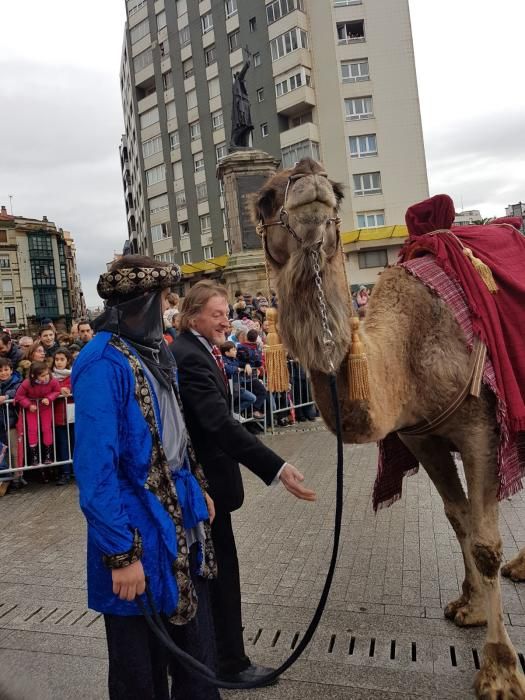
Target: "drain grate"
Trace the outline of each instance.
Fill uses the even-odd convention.
[[[89,610],[67,606],[62,607],[50,605],[24,605],[0,603],[0,627],[5,627],[13,629],[43,631],[66,632],[76,634],[94,634],[91,630],[103,616],[99,613]],[[75,630],[71,630],[72,626]]]

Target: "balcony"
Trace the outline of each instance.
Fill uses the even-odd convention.
[[[311,122],[308,122],[287,130],[280,134],[280,139],[281,149],[285,148],[298,142],[305,141],[311,141],[319,143],[319,131],[317,125]]]
[[[365,41],[365,33],[364,20],[355,20],[357,21],[338,22],[336,26],[337,30],[338,45],[361,43]]]
[[[315,92],[312,87],[305,85],[290,91],[281,96],[276,98],[276,105],[278,114],[283,115],[288,117],[292,117],[302,113],[316,106]]]

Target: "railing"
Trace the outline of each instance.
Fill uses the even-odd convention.
[[[304,369],[295,360],[288,360],[289,386],[287,392],[273,393],[268,392],[266,375],[257,376],[257,370],[252,370],[252,375],[248,376],[241,372],[238,379],[230,380],[231,398],[231,408],[234,416],[240,423],[257,423],[263,432],[273,432],[276,426],[288,425],[308,420],[313,421],[317,415],[311,385]],[[264,398],[260,401],[261,391],[262,386],[265,392]],[[250,399],[245,392],[255,398]]]
[[[74,404],[69,397],[61,396],[44,408],[43,400],[36,401],[36,412],[16,405],[13,399],[6,400],[0,407],[0,413],[5,429],[6,444],[0,442],[0,482],[11,481],[29,471],[72,464],[73,447]],[[65,423],[56,424],[56,413],[61,413]],[[30,434],[37,443],[30,447]],[[51,444],[45,439],[51,437]]]

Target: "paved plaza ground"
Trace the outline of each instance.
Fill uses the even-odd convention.
[[[345,507],[340,558],[328,607],[313,641],[302,657],[273,688],[244,692],[223,691],[223,698],[263,700],[316,700],[420,698],[473,698],[471,685],[484,634],[482,629],[461,630],[443,619],[442,606],[458,595],[463,568],[458,546],[445,517],[441,502],[424,472],[405,480],[403,500],[375,515],[370,504],[377,452],[374,446],[348,446],[345,451]],[[21,493],[0,499],[0,700],[101,700],[106,698],[106,654],[102,617],[87,609],[84,571],[85,525],[78,508],[76,487],[31,486]],[[314,504],[296,501],[279,486],[268,488],[245,470],[246,502],[234,519],[241,563],[246,647],[253,661],[275,666],[285,659],[306,628],[321,591],[329,559],[333,528],[335,476],[335,439],[322,429],[305,432],[293,432],[266,438],[269,445],[304,471],[308,484],[317,490],[319,500]],[[520,494],[502,504],[501,526],[506,558],[525,545],[525,500]],[[525,651],[525,586],[503,581],[505,618],[518,651]]]

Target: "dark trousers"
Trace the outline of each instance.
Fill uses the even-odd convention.
[[[217,689],[205,681],[199,679],[179,664],[152,632],[142,616],[128,616],[104,615],[105,622],[109,661],[109,673],[108,680],[110,700],[221,700]],[[185,625],[177,626],[170,624],[164,616],[164,622],[174,643],[215,671],[216,665],[213,623],[209,595],[209,583],[196,576],[192,576],[198,597],[198,608],[195,618]],[[168,678],[168,669],[172,680],[170,693]]]
[[[250,666],[250,660],[245,653],[242,627],[240,578],[238,560],[230,513],[218,510],[212,526],[212,534],[219,574],[217,579],[211,582],[210,588],[217,652],[219,674],[235,674]]]

